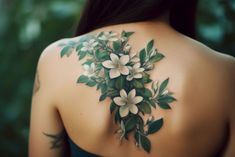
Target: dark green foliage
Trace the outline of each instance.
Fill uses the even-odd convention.
[[[141,102],[138,106],[138,107],[142,112],[143,114],[147,113],[145,114],[150,114],[151,112],[151,108],[149,104],[150,103],[145,102]]]
[[[89,79],[87,76],[83,75],[82,75],[78,78],[77,83],[86,83],[90,80]]]
[[[51,143],[50,149],[57,149],[63,147],[66,141],[66,134],[64,130],[60,133],[58,134],[52,134],[44,133],[44,132],[42,133],[52,141],[50,141]]]
[[[148,130],[148,134],[152,134],[158,131],[159,130],[160,130],[163,125],[163,119],[162,118],[158,120],[156,120],[148,124],[149,129]]]
[[[74,48],[70,46],[67,46],[63,48],[61,52],[61,57],[63,57],[65,55],[69,56],[71,54],[71,50]]]

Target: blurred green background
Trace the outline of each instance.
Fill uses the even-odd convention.
[[[45,47],[54,41],[63,38],[72,36],[79,18],[81,10],[84,4],[84,0],[0,0],[0,118],[0,157],[22,157],[27,156],[27,149],[29,126],[29,121],[31,97],[36,66],[40,54]],[[235,56],[235,0],[200,0],[199,6],[197,30],[198,32],[198,40],[208,45],[214,49]]]

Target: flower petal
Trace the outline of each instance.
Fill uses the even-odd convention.
[[[134,69],[138,69],[140,67],[140,63],[138,62],[139,63],[135,63],[133,67]]]
[[[95,42],[95,39],[91,39],[90,38],[89,43],[91,43]]]
[[[124,55],[120,57],[120,61],[122,64],[123,65],[127,64],[128,63],[130,59],[129,55]]]
[[[128,94],[128,99],[130,100],[134,98],[135,98],[136,92],[135,88],[134,90],[133,88]]]
[[[107,40],[107,39],[104,35],[100,37],[97,39],[103,40],[105,40],[103,41]]]
[[[100,43],[96,42],[95,42],[91,45],[94,47],[98,45]]]
[[[111,37],[113,38],[109,38],[109,41],[117,41],[119,39],[115,37]]]
[[[81,51],[87,51],[89,49],[87,47],[83,47],[82,46]]]
[[[95,64],[93,63],[91,63],[91,67],[93,71],[95,68]]]
[[[84,63],[83,67],[85,71],[88,71],[90,69],[89,65],[85,64]]]
[[[126,75],[130,74],[129,73],[129,68],[126,66],[124,66],[119,70],[121,74]]]
[[[120,96],[124,99],[128,98],[127,97],[127,94],[125,90],[123,89],[121,90],[120,91]]]
[[[109,75],[111,79],[115,78],[121,75],[119,71],[120,70],[115,69],[111,69],[109,72]]]
[[[111,31],[110,36],[117,36],[119,34],[116,32],[112,32]]]
[[[108,60],[107,60],[103,62],[102,61],[102,65],[107,68],[112,69],[110,68],[115,68],[115,66],[112,61]]]
[[[125,106],[121,106],[119,110],[119,113],[121,117],[124,117],[128,115],[129,111],[129,106],[127,105],[123,105]]]
[[[135,104],[131,104],[129,107],[130,112],[134,114],[137,114],[138,112],[138,108]]]
[[[83,46],[86,47],[90,44],[87,42],[83,42]]]
[[[133,77],[132,75],[128,75],[126,79],[129,81],[130,81],[134,78]]]
[[[116,54],[112,53],[111,52],[110,57],[113,63],[117,63],[119,60],[119,58]]]
[[[140,73],[136,73],[136,75],[135,73],[133,77],[136,78],[142,78],[142,74]]]
[[[120,106],[122,106],[126,104],[126,102],[122,99],[124,98],[119,97],[115,97],[113,100],[115,103],[116,104]]]
[[[141,102],[143,99],[143,97],[141,96],[137,96],[133,98],[132,101],[133,104],[137,104]]]
[[[139,68],[134,71],[138,73],[140,72],[143,72],[144,70],[144,68]]]

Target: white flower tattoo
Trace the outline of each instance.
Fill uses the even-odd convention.
[[[119,58],[116,54],[112,53],[110,55],[111,60],[107,60],[102,63],[103,66],[109,69],[112,69],[109,71],[109,75],[111,79],[118,77],[122,74],[123,75],[127,75],[129,74],[129,70],[127,66],[126,65],[129,61],[129,55],[123,55]]]
[[[120,97],[116,97],[112,100],[119,106],[121,106],[119,110],[120,116],[123,117],[127,116],[129,113],[130,112],[134,114],[137,114],[138,112],[138,107],[135,105],[139,103],[143,100],[143,97],[141,96],[136,96],[136,91],[137,90],[133,89],[127,94],[125,90],[123,88],[120,92]]]
[[[93,39],[92,39],[88,41],[83,43],[83,48],[82,46],[81,51],[93,51],[96,45],[97,47],[98,43],[99,42],[97,42]]]
[[[130,69],[130,73],[127,77],[127,80],[130,81],[134,79],[135,77],[135,79],[142,78],[142,73],[140,73],[144,71],[144,68],[140,68],[141,64],[140,66],[140,63],[135,63],[132,68],[131,66],[127,67]]]
[[[86,64],[83,65],[84,71],[84,73],[83,74],[89,77],[91,77],[95,75],[95,64],[93,63],[92,62],[90,66]]]

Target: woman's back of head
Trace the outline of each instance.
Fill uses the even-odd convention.
[[[195,21],[197,5],[197,0],[146,0],[134,0],[136,1],[128,0],[118,0],[120,1],[112,0],[98,0],[94,1],[90,0],[87,0],[86,4],[81,16],[77,30],[76,35],[81,35],[86,33],[90,31],[101,27],[110,25],[126,23],[144,21],[155,19],[164,16],[169,16],[169,21],[170,25],[177,30],[182,33],[186,35],[195,38]]]

